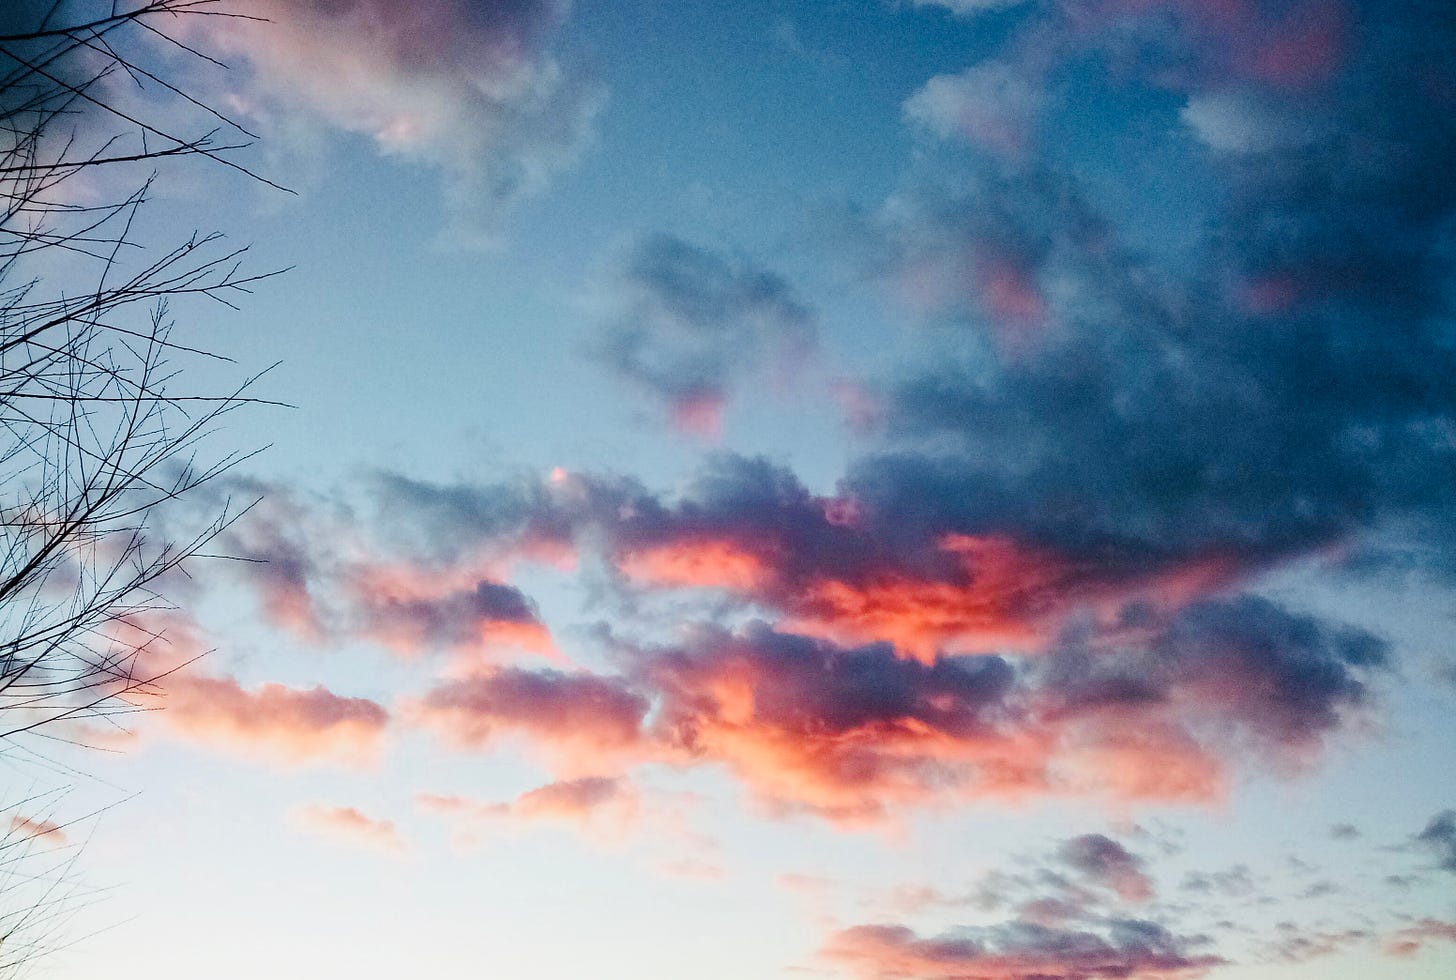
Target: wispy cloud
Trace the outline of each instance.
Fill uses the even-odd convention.
[[[291,818],[297,826],[306,831],[345,843],[387,853],[397,854],[407,849],[407,843],[392,821],[375,819],[352,807],[311,804],[292,811]]]

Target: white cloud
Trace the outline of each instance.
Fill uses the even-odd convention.
[[[278,129],[297,129],[300,120],[370,137],[380,152],[429,165],[441,173],[459,232],[485,233],[502,210],[539,190],[579,152],[602,100],[601,90],[567,73],[549,51],[549,36],[567,15],[568,3],[558,0],[256,0],[248,9],[268,22],[209,19],[213,42],[235,58],[244,57],[253,68],[250,88],[235,100],[258,116],[276,118]]]

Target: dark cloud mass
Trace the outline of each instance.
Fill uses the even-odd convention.
[[[630,600],[710,593],[714,607],[679,615],[677,636],[625,614],[607,643],[615,674],[496,671],[449,681],[424,698],[422,718],[463,744],[484,744],[499,729],[569,749],[571,766],[588,769],[594,752],[621,766],[666,758],[724,765],[771,805],[846,820],[877,818],[902,805],[975,794],[1096,791],[1133,799],[1215,799],[1235,765],[1304,763],[1377,701],[1394,654],[1381,637],[1259,596],[1257,575],[1300,559],[1325,568],[1345,556],[1422,543],[1436,573],[1456,536],[1447,478],[1456,463],[1456,358],[1450,305],[1456,194],[1445,174],[1456,146],[1452,21],[1431,3],[1265,5],[1106,1],[1016,18],[998,59],[913,96],[906,115],[930,128],[922,168],[863,228],[878,276],[898,282],[926,319],[931,356],[884,385],[883,430],[830,491],[814,491],[783,464],[736,454],[713,455],[679,493],[661,494],[627,476],[566,472],[493,484],[437,484],[398,474],[377,473],[362,493],[376,554],[346,555],[331,541],[294,553],[305,520],[255,541],[281,560],[256,581],[276,617],[398,646],[549,645],[530,601],[507,580],[520,560],[605,569],[608,586]],[[622,256],[602,358],[672,408],[709,411],[783,352],[813,343],[816,319],[785,280],[745,260],[653,235]],[[1125,90],[1156,102],[1164,128],[1149,130],[1187,169],[1186,217],[1148,205],[1139,221],[1187,224],[1181,247],[1150,251],[1088,173],[1069,171],[1051,146],[1056,114],[1077,109],[1066,78],[1093,63]],[[1143,891],[1134,860],[1119,869],[1089,843],[1073,866],[1129,896]],[[1004,119],[964,118],[964,101],[987,87],[1026,95]],[[1273,122],[1292,113],[1310,122],[1276,139]]]
[[[1152,3],[1161,18],[1087,14],[1076,37],[1127,56],[1126,72],[1195,101],[1232,84],[1261,83],[1328,127],[1317,140],[1237,152],[1189,151],[1190,181],[1217,188],[1197,250],[1171,257],[1143,254],[1123,243],[1119,221],[1100,212],[1085,185],[1042,153],[1013,168],[972,158],[966,181],[913,188],[885,230],[886,263],[910,275],[995,247],[1013,252],[1026,303],[1045,307],[1032,336],[1010,353],[974,347],[975,357],[906,379],[890,390],[886,422],[914,448],[862,462],[858,481],[888,493],[922,496],[950,517],[1013,525],[1023,534],[1083,552],[1122,550],[1155,560],[1218,552],[1252,565],[1406,522],[1448,540],[1456,525],[1443,486],[1454,462],[1450,269],[1453,192],[1441,175],[1456,148],[1449,23],[1431,4],[1317,5],[1332,17],[1329,35],[1291,33],[1312,49],[1280,61],[1266,45],[1297,21],[1266,22],[1257,5],[1237,5],[1221,16],[1193,4]],[[989,287],[972,276],[950,284],[944,301],[970,324],[1009,329]],[[1035,23],[1012,67],[1039,77],[1068,25],[1054,15]],[[1308,77],[1280,76],[1278,70],[1318,64],[1326,67]]]

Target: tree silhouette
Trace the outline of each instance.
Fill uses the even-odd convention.
[[[187,343],[170,312],[183,299],[211,300],[228,306],[268,274],[250,274],[240,265],[246,249],[229,249],[218,234],[192,234],[156,247],[140,234],[138,218],[158,180],[182,159],[194,157],[271,185],[236,160],[254,136],[172,80],[162,65],[183,57],[216,71],[223,67],[185,39],[188,19],[246,16],[216,0],[17,2],[0,13],[0,481],[0,754],[8,761],[43,754],[37,740],[85,741],[121,714],[146,708],[166,670],[155,651],[166,639],[149,624],[148,613],[168,606],[160,587],[238,514],[227,504],[204,525],[176,539],[157,533],[161,509],[190,494],[250,454],[208,451],[207,440],[228,413],[259,400],[249,395],[255,376],[223,391],[188,391],[179,380],[183,366],[219,356]],[[15,974],[51,939],[58,894],[47,889],[0,914],[0,977]],[[0,812],[0,883],[36,839],[37,826]],[[11,890],[0,884],[0,903],[11,905]]]

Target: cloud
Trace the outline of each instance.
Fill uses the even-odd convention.
[[[1433,816],[1424,829],[1414,839],[1416,844],[1434,855],[1441,870],[1456,873],[1456,810],[1445,810]]]
[[[957,980],[968,977],[986,980],[1090,980],[1113,977],[1122,980],[1168,980],[1198,977],[1224,961],[1215,955],[1192,953],[1199,941],[1174,935],[1154,922],[1128,919],[1111,921],[1105,935],[1089,931],[1067,931],[1016,920],[999,926],[963,929],[934,938],[923,938],[907,927],[894,925],[865,925],[849,928],[832,936],[822,952],[823,958],[842,964],[869,980]]]
[[[1241,864],[1220,871],[1208,872],[1193,871],[1186,874],[1179,886],[1181,890],[1205,894],[1214,893],[1228,897],[1243,897],[1253,894],[1257,888],[1257,884],[1248,866]]]
[[[6,849],[21,841],[28,842],[40,840],[48,847],[64,847],[69,841],[64,826],[44,817],[12,814],[8,822],[8,831],[0,835],[0,845]]]
[[[1455,459],[1448,237],[1456,192],[1444,177],[1456,131],[1441,95],[1443,31],[1420,3],[1393,5],[1381,19],[1316,0],[1281,6],[1111,1],[1009,22],[1013,40],[963,82],[1026,85],[1039,114],[1062,111],[1068,66],[1102,65],[1158,107],[1167,147],[1211,193],[1192,196],[1189,241],[1174,251],[1137,246],[1135,223],[1041,146],[1008,164],[970,147],[939,147],[957,166],[907,185],[866,226],[878,272],[921,285],[941,324],[930,353],[875,390],[880,425],[834,487],[812,490],[793,470],[763,459],[717,454],[677,493],[658,493],[627,476],[560,471],[488,484],[440,484],[382,472],[359,491],[366,541],[351,553],[344,536],[319,534],[285,580],[304,585],[321,628],[408,645],[448,645],[496,627],[534,628],[508,574],[514,561],[580,561],[622,601],[609,674],[498,670],[441,683],[411,710],[455,743],[480,750],[506,735],[541,749],[563,777],[608,776],[649,759],[726,767],[768,805],[851,822],[982,793],[1096,793],[1121,799],[1216,800],[1241,766],[1304,766],[1374,707],[1393,653],[1379,636],[1254,595],[1262,573],[1303,560],[1328,568],[1362,545],[1420,539],[1436,573],[1456,524],[1443,474]],[[724,398],[765,360],[762,336],[802,331],[810,314],[779,278],[745,261],[664,237],[642,240],[618,269],[625,308],[617,364],[667,405],[698,392]],[[1273,131],[1216,153],[1190,139],[1180,106],[1217,106],[1308,113],[1319,133],[1292,141]],[[680,636],[641,612],[657,600],[674,605]],[[925,98],[914,111],[944,123],[956,101]],[[1427,85],[1387,70],[1408,61]]]
[[[1199,93],[1190,96],[1179,116],[1203,142],[1214,150],[1232,153],[1254,153],[1294,148],[1313,142],[1319,135],[1319,125],[1297,107],[1280,103],[1261,92],[1235,88]]]
[[[916,7],[924,6],[942,7],[958,15],[971,15],[985,11],[1014,6],[1026,1],[1024,0],[912,0]]]
[[[1421,2],[1379,6],[1310,0],[1284,5],[1153,2],[1045,6],[1044,16],[1026,19],[992,58],[928,85],[908,106],[913,117],[948,133],[960,111],[995,113],[1020,105],[1048,117],[1091,111],[1065,81],[1093,60],[1144,97],[1171,91],[1184,103],[1183,118],[1217,153],[1191,153],[1170,118],[1162,146],[1211,197],[1188,202],[1196,218],[1186,246],[1166,255],[1134,243],[1166,218],[1112,209],[1097,184],[1050,147],[1030,146],[1013,167],[972,152],[915,177],[879,213],[877,267],[918,309],[965,328],[880,396],[887,446],[859,461],[849,482],[880,481],[898,495],[950,495],[1016,531],[1012,538],[1167,560],[1218,553],[1246,568],[1370,536],[1451,537],[1456,519],[1432,477],[1451,464],[1454,405],[1441,382],[1454,365],[1446,331],[1452,255],[1444,242],[1454,198],[1438,175],[1456,140],[1449,109],[1450,74],[1440,54],[1450,32],[1429,29],[1434,9]],[[1265,480],[1271,457],[1281,460],[1277,484]],[[1397,78],[1387,65],[1407,60],[1415,67]]]
[[[485,579],[461,582],[441,581],[408,566],[354,568],[343,590],[348,596],[354,628],[360,636],[402,652],[413,653],[423,650],[490,651],[506,645],[545,653],[551,649],[549,633],[539,619],[533,604],[515,587]]]
[[[760,623],[736,634],[706,629],[686,647],[648,653],[637,666],[648,688],[658,693],[653,729],[657,738],[688,759],[724,762],[766,802],[789,811],[800,809],[848,823],[881,817],[887,804],[923,802],[972,789],[987,793],[1021,791],[1042,781],[1037,741],[1032,734],[1003,733],[998,724],[1008,709],[1015,676],[1009,664],[997,657],[946,659],[929,666],[898,658],[885,646],[848,650],[806,637],[777,633]]]
[[[313,645],[365,640],[410,657],[427,652],[450,652],[469,660],[497,658],[512,651],[552,654],[551,637],[528,596],[500,579],[507,571],[506,553],[533,551],[529,542],[462,552],[456,549],[445,562],[391,520],[378,522],[378,535],[360,534],[362,524],[347,505],[329,499],[305,499],[287,487],[242,480],[231,483],[224,490],[262,497],[260,503],[225,532],[220,543],[231,555],[244,560],[231,572],[255,591],[265,620]],[[553,547],[549,541],[542,544],[543,554]]]
[[[1046,98],[1042,79],[1030,78],[1020,66],[993,59],[988,59],[958,74],[934,76],[904,103],[906,117],[940,137],[968,140],[997,155],[1019,159],[1030,149],[1032,125]]]
[[[567,0],[300,0],[254,0],[247,12],[266,21],[206,19],[209,40],[226,54],[245,60],[253,67],[248,85],[235,98],[242,110],[267,121],[300,115],[343,132],[365,135],[383,153],[430,166],[441,172],[458,234],[477,236],[493,227],[502,209],[537,192],[581,151],[603,96],[596,87],[570,75],[549,51],[550,36],[568,14]]]
[[[1101,834],[1087,834],[1070,839],[1063,844],[1058,853],[1062,861],[1094,883],[1112,889],[1123,901],[1146,902],[1154,896],[1154,885],[1144,870],[1144,862],[1117,842]]]
[[[807,812],[847,826],[884,821],[903,808],[992,796],[1095,794],[1121,799],[1210,800],[1222,794],[1228,770],[1252,747],[1303,762],[1364,698],[1363,672],[1378,663],[1379,643],[1363,634],[1335,632],[1257,599],[1195,604],[1127,649],[1111,643],[1095,655],[1085,640],[1019,665],[999,655],[939,656],[929,661],[903,657],[888,642],[853,647],[755,622],[734,630],[699,623],[681,643],[642,646],[615,641],[610,655],[623,671],[614,675],[511,668],[444,682],[407,708],[409,716],[461,748],[482,751],[508,736],[535,748],[564,776],[611,774],[649,762],[725,766],[775,813]],[[1148,896],[1131,854],[1122,868],[1090,838],[1063,858],[1131,901]],[[1243,632],[1218,633],[1213,627],[1244,609],[1251,610]]]
[[[640,803],[639,797],[631,782],[619,777],[589,776],[549,783],[525,792],[508,802],[486,803],[454,796],[423,794],[418,799],[424,808],[441,814],[478,820],[511,819],[522,821],[561,821],[587,827],[599,827],[604,823],[617,830],[623,829],[636,818]]]
[[[673,502],[638,496],[599,527],[615,564],[630,582],[649,588],[714,587],[782,612],[788,626],[848,644],[893,640],[906,654],[930,661],[938,650],[1037,645],[1050,639],[1068,616],[1079,610],[1108,607],[1135,595],[1176,603],[1224,581],[1226,561],[1209,555],[1159,565],[1138,555],[1105,552],[1097,559],[1018,539],[1014,525],[997,521],[996,501],[987,499],[984,513],[954,486],[930,486],[916,460],[871,474],[851,473],[833,498],[815,497],[788,471],[763,460],[721,455]]]
[[[1456,923],[1426,918],[1393,934],[1387,941],[1386,950],[1388,955],[1400,957],[1413,956],[1429,943],[1436,940],[1456,942]]]
[[[294,811],[291,816],[296,825],[309,832],[350,844],[388,853],[399,853],[407,849],[407,844],[393,822],[371,818],[355,808],[310,804]]]
[[[579,819],[612,804],[632,804],[631,785],[623,780],[598,777],[553,783],[532,790],[517,798],[512,805],[513,812],[527,818]]]
[[[986,792],[1020,789],[1026,780],[1038,781],[1037,758],[1025,764],[1014,754],[1035,755],[1035,738],[1001,735],[995,724],[1013,682],[1011,667],[998,658],[968,658],[928,666],[895,657],[887,647],[848,652],[809,638],[778,634],[759,624],[737,634],[707,628],[687,647],[621,653],[633,660],[631,676],[611,677],[543,671],[509,670],[440,686],[413,708],[413,716],[458,745],[478,748],[509,732],[532,740],[567,773],[609,769],[651,761],[726,764],[766,802],[780,809],[802,809],[847,822],[878,818],[887,801],[928,801],[960,784],[975,783]]]
[[[650,703],[618,679],[577,672],[508,668],[445,682],[405,707],[407,715],[416,723],[433,730],[461,749],[481,749],[503,736],[523,737],[544,748],[567,772],[585,771],[640,752],[643,744],[642,724]]]
[[[1372,937],[1370,930],[1361,928],[1330,932],[1319,932],[1303,933],[1298,931],[1289,923],[1279,923],[1279,930],[1285,934],[1271,945],[1270,954],[1276,959],[1291,963],[1302,963],[1338,954],[1353,945],[1368,942]]]
[[[301,689],[270,681],[249,689],[232,677],[209,672],[200,667],[210,653],[202,629],[185,611],[152,609],[114,620],[107,629],[118,649],[135,653],[121,660],[116,679],[143,697],[156,697],[156,721],[174,736],[237,754],[290,765],[330,762],[358,765],[372,762],[381,751],[390,720],[389,711],[371,699],[339,695],[321,685]],[[115,736],[102,731],[99,742]]]
[[[1266,745],[1300,750],[1338,728],[1343,713],[1361,708],[1368,700],[1366,677],[1387,664],[1388,644],[1364,630],[1327,624],[1314,617],[1291,613],[1267,599],[1246,595],[1201,601],[1186,607],[1152,636],[1146,646],[1126,659],[1111,656],[1092,662],[1071,651],[1053,668],[1054,682],[1072,706],[1097,703],[1110,706],[1163,701],[1181,715],[1223,725],[1236,725]]]
[[[495,485],[443,485],[385,475],[371,481],[356,512],[379,514],[386,531],[354,530],[384,553],[326,558],[310,582],[324,624],[405,648],[460,643],[481,633],[490,644],[545,637],[527,600],[510,587],[480,585],[479,568],[500,571],[532,552],[601,558],[630,600],[710,590],[713,603],[676,608],[680,637],[631,642],[599,631],[617,673],[501,668],[476,661],[407,705],[407,716],[462,748],[480,752],[511,741],[542,755],[558,777],[611,776],[653,760],[724,766],[775,812],[805,811],[845,824],[884,821],[903,808],[994,795],[1095,794],[1123,800],[1208,801],[1221,797],[1231,772],[1262,760],[1282,769],[1303,766],[1375,704],[1372,683],[1389,668],[1389,646],[1371,633],[1289,609],[1231,587],[1262,562],[1213,549],[1137,546],[1029,531],[1005,498],[963,493],[955,469],[941,471],[909,456],[850,473],[831,497],[815,496],[789,471],[759,459],[719,454],[681,494],[658,496],[630,479],[565,472]],[[768,620],[727,630],[711,622],[722,602]],[[638,607],[627,603],[626,636],[636,632]]]
[[[329,761],[360,764],[377,757],[390,716],[382,706],[368,699],[340,696],[319,685],[304,690],[268,682],[250,690],[233,679],[186,672],[166,678],[164,708],[159,719],[177,735],[244,755],[256,755],[293,765]]]
[[[787,382],[815,347],[817,328],[815,313],[797,298],[787,280],[742,258],[711,251],[663,234],[638,240],[623,259],[612,288],[617,308],[604,325],[593,354],[609,369],[662,403],[678,426],[701,435],[716,435],[723,407],[736,388],[747,381],[764,377]]]

